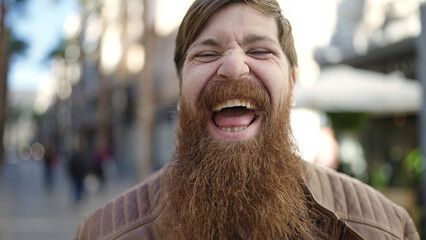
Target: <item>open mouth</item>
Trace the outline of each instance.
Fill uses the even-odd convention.
[[[234,100],[229,100],[224,103],[218,105],[214,107],[212,119],[217,128],[225,132],[239,132],[244,130],[250,126],[257,118],[255,111],[255,106],[249,101],[242,100],[236,99],[232,99]]]

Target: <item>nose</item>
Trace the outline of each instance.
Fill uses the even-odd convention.
[[[227,80],[236,80],[241,78],[247,76],[249,72],[249,68],[247,64],[244,60],[244,56],[241,54],[232,54],[234,55],[230,55],[224,56],[221,64],[217,72],[218,77]]]

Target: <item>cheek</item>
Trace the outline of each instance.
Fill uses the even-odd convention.
[[[288,83],[288,79],[284,78],[283,80],[281,77],[281,79],[274,81],[276,82],[271,83],[271,88],[270,86],[271,92],[270,91],[271,95],[273,106],[276,107],[287,97],[288,93],[288,87],[289,87]]]
[[[274,107],[278,106],[281,101],[286,98],[290,90],[288,89],[292,86],[289,85],[289,77],[286,71],[282,71],[281,69],[271,69],[267,70],[266,68],[259,68],[256,75],[260,80],[266,88],[270,95],[272,103]]]
[[[182,96],[184,96],[186,100],[187,100],[191,107],[195,107],[195,101],[199,91],[197,89],[196,84],[191,83],[191,82],[184,78],[183,82],[182,83]]]
[[[197,66],[183,72],[182,77],[182,95],[186,97],[191,105],[191,106],[195,108],[198,100],[203,91],[212,75],[212,68],[201,66]]]

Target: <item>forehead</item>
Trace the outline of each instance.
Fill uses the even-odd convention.
[[[226,40],[227,37],[237,38],[237,40],[251,36],[261,36],[277,42],[278,44],[278,29],[277,24],[274,18],[261,12],[247,4],[241,3],[227,5],[218,10],[207,20],[200,33],[194,42],[201,41],[205,38],[211,38],[215,39],[220,38]]]

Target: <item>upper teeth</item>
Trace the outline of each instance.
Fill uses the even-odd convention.
[[[243,101],[238,99],[233,99],[235,100],[229,100],[226,102],[215,107],[214,110],[216,112],[221,110],[225,108],[238,107],[245,107],[248,109],[252,109],[254,108],[252,104],[251,103],[247,101]]]

